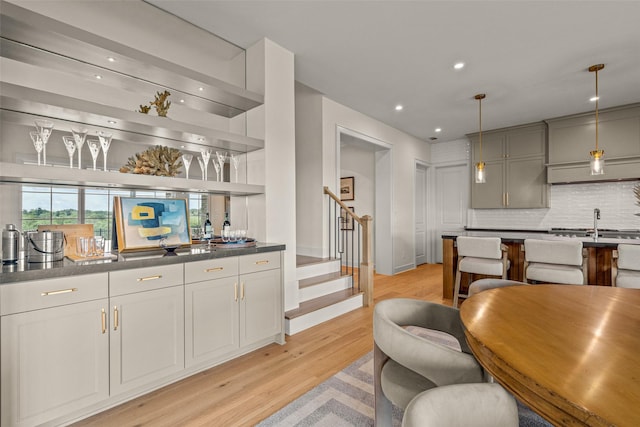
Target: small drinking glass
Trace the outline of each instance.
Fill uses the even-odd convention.
[[[53,122],[46,120],[36,120],[35,123],[38,134],[39,133],[43,143],[43,165],[46,165],[46,145],[51,135],[54,124]]]
[[[111,142],[112,138],[113,135],[110,133],[102,131],[98,131],[98,136],[101,148],[103,153],[104,159],[104,166],[103,170],[107,172],[107,153],[110,147]]]
[[[214,168],[216,172],[216,181],[219,182],[220,180],[220,167],[218,163],[215,160],[211,163],[213,163]]]
[[[237,238],[239,242],[244,242],[246,241],[247,231],[243,229],[241,229],[236,231],[237,235]]]
[[[30,137],[32,141],[38,157],[38,165],[41,165],[41,152],[43,151],[44,145],[41,137],[38,131],[31,131],[30,133]]]
[[[208,180],[207,167],[208,169],[208,163],[210,159],[211,155],[211,150],[207,149],[201,149],[201,154],[204,166],[204,181]]]
[[[105,240],[103,236],[94,236],[94,255],[97,256],[104,256]]]
[[[89,255],[88,238],[86,237],[76,237],[76,255],[77,255],[84,258],[88,256]]]
[[[221,178],[220,182],[224,182],[224,165],[226,161],[228,155],[224,152],[215,152],[216,156],[220,165]]]
[[[87,142],[93,161],[93,171],[97,170],[96,167],[96,163],[100,150],[100,143],[98,140],[92,139],[88,139]]]
[[[193,155],[189,153],[184,153],[186,154],[182,154],[182,157],[183,163],[185,167],[186,179],[189,179],[189,170],[193,157]]]
[[[238,177],[238,170],[240,162],[240,155],[236,155],[230,154],[231,163],[232,163],[234,168],[235,174],[235,182],[237,183],[239,182]]]
[[[63,136],[63,141],[68,153],[69,157],[69,167],[73,169],[73,156],[76,150],[76,144],[75,140],[73,136]]]
[[[82,159],[81,161],[82,148],[85,143],[86,137],[89,131],[85,128],[70,128],[77,147],[78,155],[78,169],[82,169]]]

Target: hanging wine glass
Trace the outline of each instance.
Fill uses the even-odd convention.
[[[204,166],[204,181],[208,180],[208,176],[207,171],[208,163],[210,159],[211,155],[211,150],[207,149],[201,149],[201,153]]]
[[[102,131],[97,131],[100,144],[103,154],[104,166],[103,170],[107,172],[107,153],[109,149],[113,135],[110,133]]]
[[[88,139],[87,142],[93,161],[93,171],[97,170],[96,167],[96,163],[101,147],[100,143],[98,140],[92,139]]]
[[[234,168],[235,174],[235,182],[237,183],[239,182],[238,177],[238,170],[240,162],[240,155],[236,155],[230,154],[231,163],[232,163]]]
[[[227,156],[225,152],[216,152],[216,156],[220,164],[221,182],[224,182],[224,165],[226,161]]]
[[[78,154],[78,169],[82,169],[82,159],[81,161],[82,148],[85,142],[88,131],[86,128],[70,128],[77,148]]]
[[[202,158],[201,157],[197,157],[198,163],[200,167],[203,181],[205,180],[206,168],[206,167]]]
[[[220,180],[220,167],[218,162],[214,160],[215,161],[212,161],[214,168],[216,172],[216,181],[219,182]]]
[[[46,120],[36,120],[35,122],[36,128],[42,140],[43,144],[43,165],[46,165],[46,145],[51,135],[54,124],[53,122]]]
[[[185,167],[186,179],[189,179],[189,170],[193,157],[193,155],[189,153],[184,153],[186,154],[182,154],[182,157],[183,163]]]
[[[38,165],[41,165],[41,152],[43,151],[44,145],[42,141],[42,139],[39,132],[35,131],[31,131],[30,133],[30,137],[32,141],[38,157]]]
[[[72,136],[63,136],[63,141],[66,148],[69,156],[69,160],[70,168],[73,168],[73,156],[76,150],[76,145],[75,138]]]

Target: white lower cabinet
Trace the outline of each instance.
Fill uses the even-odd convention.
[[[73,304],[3,316],[0,320],[1,328],[1,422],[1,426],[34,426],[92,405],[108,398],[109,394],[109,334],[106,316],[109,302],[105,299]]]
[[[252,344],[279,333],[282,331],[283,315],[282,306],[281,271],[278,263],[278,269],[271,270],[255,273],[240,275],[241,296],[240,313],[240,345],[244,346]]]

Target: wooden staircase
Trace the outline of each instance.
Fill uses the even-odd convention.
[[[326,259],[303,256],[297,256],[297,276],[299,292],[299,307],[285,313],[285,331],[288,336],[294,334],[363,306],[364,302],[363,294],[352,287],[352,276],[341,275],[340,259]]]

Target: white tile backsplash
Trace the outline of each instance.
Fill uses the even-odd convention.
[[[550,208],[546,209],[469,209],[467,227],[474,228],[545,229],[556,228],[593,228],[593,210],[598,207],[601,212],[601,219],[599,223],[599,228],[612,229],[640,229],[640,216],[634,215],[640,212],[640,206],[636,205],[636,201],[633,191],[634,186],[639,185],[637,181],[557,185],[551,186],[550,195]]]

